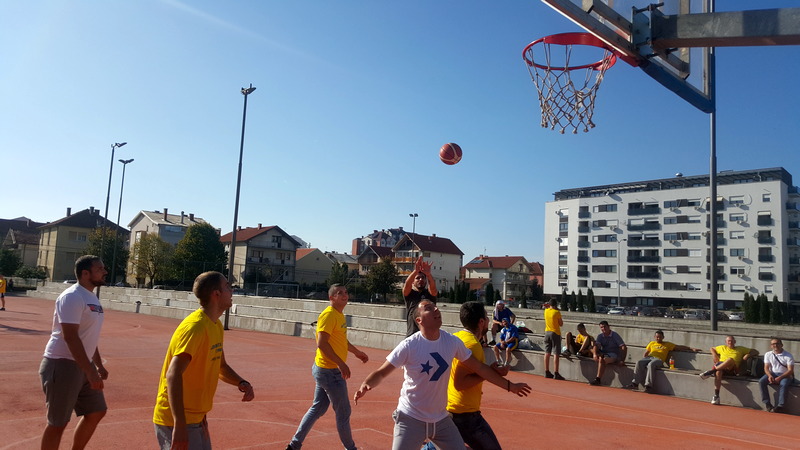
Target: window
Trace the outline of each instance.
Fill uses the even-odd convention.
[[[734,222],[744,222],[745,220],[745,214],[743,213],[733,213],[729,215],[729,221]]]
[[[595,242],[616,242],[616,235],[614,234],[608,234],[604,235],[598,235],[592,236],[592,241]]]
[[[698,249],[689,249],[688,254],[689,257],[701,257],[702,255],[702,250]]]
[[[769,193],[763,193],[762,196],[762,202],[770,202],[771,200],[771,194]]]
[[[69,231],[68,236],[69,241],[78,242],[86,242],[87,238],[87,233],[85,232]]]
[[[610,212],[617,211],[617,205],[615,204],[606,204],[602,205],[597,205],[593,207],[593,212]]]
[[[773,285],[765,285],[764,288],[764,293],[773,293]]]
[[[729,251],[729,256],[734,257],[740,257],[738,256],[744,257],[745,255],[745,249],[743,248],[731,248]]]
[[[688,199],[687,202],[687,206],[692,207],[697,207],[701,205],[701,199]]]
[[[282,236],[272,236],[272,243],[274,244],[273,247],[281,248],[282,244]]]
[[[565,222],[566,223],[559,223],[559,231],[567,231],[568,229],[569,224]]]
[[[663,218],[663,223],[666,224],[675,224],[679,223],[678,220],[678,216],[669,216]]]
[[[731,240],[738,239],[743,239],[745,238],[744,233],[744,231],[730,231],[729,234],[729,236]]]
[[[744,292],[745,290],[745,285],[741,284],[731,284],[731,292]]]
[[[592,268],[592,272],[595,273],[616,273],[618,268],[614,265],[593,265]]]
[[[731,266],[730,269],[730,273],[731,275],[744,276],[745,274],[745,267],[743,266]]]
[[[730,196],[729,199],[729,204],[732,206],[736,206],[743,205],[744,203],[744,196],[740,195],[736,196]]]
[[[690,232],[689,234],[688,232],[687,240],[701,240],[701,236],[702,237],[700,232]]]
[[[617,250],[593,250],[592,252],[592,256],[595,257],[616,257],[617,255]]]
[[[702,284],[700,283],[686,283],[687,289],[689,291],[700,291],[702,288]]]

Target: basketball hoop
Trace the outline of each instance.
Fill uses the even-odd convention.
[[[603,41],[589,33],[564,33],[544,37],[529,44],[523,51],[523,56],[532,79],[537,89],[542,113],[541,127],[553,129],[559,128],[562,135],[567,128],[571,128],[576,135],[580,126],[585,133],[595,126],[592,120],[594,104],[597,91],[604,77],[606,70],[615,64],[617,58],[615,54]],[[603,57],[597,62],[581,65],[570,65],[573,45],[598,47],[603,50]],[[562,46],[564,50],[563,62],[553,60],[551,52],[551,46]],[[538,62],[534,62],[534,47],[541,43],[541,54]],[[583,74],[583,79],[577,76]]]

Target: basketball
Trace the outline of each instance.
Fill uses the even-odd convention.
[[[454,143],[447,143],[440,148],[439,156],[442,162],[448,165],[453,165],[457,163],[461,160],[462,156],[462,151],[459,145]]]

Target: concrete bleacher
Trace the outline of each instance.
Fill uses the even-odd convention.
[[[652,340],[655,329],[663,329],[668,341],[703,349],[702,353],[675,352],[676,370],[662,369],[656,375],[655,393],[709,402],[713,392],[713,379],[701,380],[698,373],[711,367],[713,361],[709,351],[710,347],[723,344],[727,333],[736,336],[737,344],[756,349],[762,353],[768,350],[771,335],[782,337],[786,350],[795,355],[800,354],[800,330],[795,327],[758,325],[730,322],[719,322],[718,331],[710,331],[709,322],[647,317],[614,316],[597,314],[564,312],[564,333],[575,330],[577,323],[584,322],[591,336],[600,333],[596,323],[606,319],[630,346],[625,365],[608,367],[602,381],[604,386],[621,387],[631,383],[636,362],[642,357],[646,344]],[[315,337],[312,324],[329,302],[325,300],[316,300],[243,296],[235,296],[229,319],[229,327],[311,338]],[[388,350],[394,348],[405,336],[405,312],[403,306],[351,302],[345,311],[348,323],[348,338],[357,345]],[[180,319],[199,307],[192,292],[112,287],[102,287],[103,308]],[[543,344],[544,326],[541,310],[514,309],[517,316],[532,331],[526,335],[535,349],[515,351],[511,366],[513,371],[543,375]],[[723,380],[721,395],[722,404],[763,410],[757,379],[748,377],[734,377]],[[589,358],[570,357],[560,359],[560,372],[568,381],[586,382],[594,378],[597,364]],[[441,303],[443,328],[451,333],[461,329],[458,313],[460,305]],[[800,385],[796,382],[788,391],[786,412],[800,416]],[[60,283],[47,283],[31,294],[43,298],[55,299],[66,287]],[[493,351],[486,349],[487,363],[494,360]]]

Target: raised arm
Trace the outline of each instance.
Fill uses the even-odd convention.
[[[354,395],[353,399],[356,405],[359,399],[363,397],[366,393],[379,385],[382,380],[392,372],[396,368],[389,361],[385,361],[381,367],[368,375]]]

